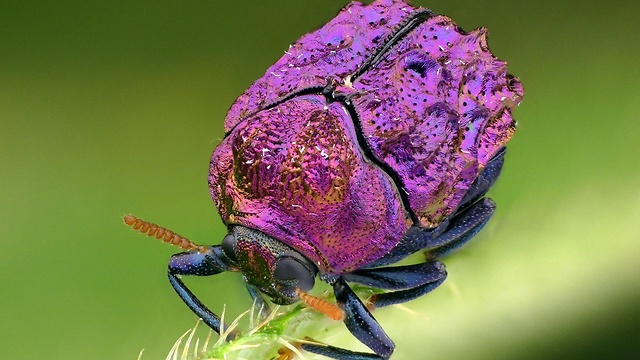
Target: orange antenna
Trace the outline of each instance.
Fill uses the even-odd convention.
[[[167,229],[152,223],[146,222],[132,215],[126,215],[123,219],[125,224],[138,231],[149,236],[154,236],[158,239],[160,239],[167,243],[178,246],[186,250],[196,250],[200,252],[206,252],[208,249],[204,246],[198,245],[186,238]]]
[[[334,304],[328,302],[322,299],[311,295],[298,288],[297,287],[296,293],[302,301],[303,301],[309,306],[326,315],[335,320],[342,320],[344,317],[344,311]]]

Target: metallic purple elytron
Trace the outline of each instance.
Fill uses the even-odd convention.
[[[485,28],[465,33],[451,19],[397,0],[379,0],[370,5],[351,2],[329,23],[292,44],[283,57],[234,102],[225,120],[226,137],[211,156],[209,182],[212,198],[230,232],[219,245],[173,255],[169,268],[169,280],[185,303],[213,329],[220,332],[220,319],[206,308],[186,287],[176,275],[211,275],[226,271],[241,271],[255,300],[262,304],[262,293],[281,305],[307,299],[317,277],[333,286],[337,304],[331,311],[343,320],[350,332],[373,351],[371,355],[319,344],[300,344],[303,349],[337,359],[388,359],[395,346],[369,311],[374,308],[405,302],[430,292],[446,278],[445,266],[437,260],[463,245],[483,227],[495,210],[494,202],[484,196],[498,176],[503,163],[505,145],[516,129],[511,113],[524,94],[520,81],[507,73],[506,63],[494,57],[487,48]],[[389,291],[369,297],[366,307],[350,288],[349,281]],[[386,266],[421,250],[426,255],[423,263],[392,267]],[[331,305],[313,297],[318,310]]]

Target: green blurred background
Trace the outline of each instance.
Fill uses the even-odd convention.
[[[0,252],[0,359],[135,359],[144,347],[144,359],[163,359],[176,338],[196,321],[172,290],[165,276],[167,258],[177,250],[134,233],[121,224],[121,216],[128,212],[168,227],[200,243],[218,243],[226,233],[209,196],[206,179],[210,154],[223,135],[222,121],[232,101],[282,55],[290,42],[330,20],[347,1],[166,1],[2,1],[0,8],[0,225],[2,248]],[[637,120],[640,109],[640,38],[637,27],[640,1],[488,1],[414,1],[451,17],[466,30],[487,26],[492,52],[509,63],[509,71],[522,79],[526,98],[514,114],[520,126],[510,145],[503,174],[491,193],[499,207],[494,219],[474,241],[448,261],[449,280],[435,292],[405,306],[379,310],[376,315],[397,344],[396,359],[441,359],[640,358],[640,226],[640,127]],[[188,281],[211,308],[220,313],[225,303],[231,317],[251,306],[237,274]],[[353,342],[342,329],[337,342]]]

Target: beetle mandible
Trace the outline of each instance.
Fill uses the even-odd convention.
[[[511,113],[524,94],[519,80],[506,72],[506,63],[494,57],[487,48],[485,28],[465,33],[451,19],[422,8],[414,8],[400,0],[378,0],[369,5],[351,2],[323,27],[302,37],[232,104],[225,121],[225,137],[212,155],[208,179],[211,195],[229,231],[220,245],[202,246],[128,215],[126,224],[189,250],[170,257],[168,276],[171,284],[187,306],[218,334],[222,323],[180,280],[179,275],[209,276],[226,271],[242,272],[251,296],[260,303],[264,294],[277,304],[291,304],[301,300],[344,322],[349,331],[374,353],[361,353],[322,344],[302,344],[302,349],[336,359],[389,359],[395,346],[369,311],[375,308],[406,302],[428,293],[445,281],[446,270],[440,259],[466,243],[485,225],[495,210],[494,202],[484,196],[499,175],[504,159],[505,145],[516,129]],[[337,305],[307,295],[317,278],[333,286]],[[351,289],[348,283],[356,283],[388,291],[371,296],[364,304]],[[401,266],[387,266],[422,250],[425,262]]]

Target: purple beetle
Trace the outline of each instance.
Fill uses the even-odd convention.
[[[485,28],[465,33],[450,18],[412,7],[400,0],[379,0],[367,6],[354,2],[349,4],[328,24],[296,41],[272,67],[234,102],[225,119],[226,137],[215,150],[210,163],[209,186],[214,201],[229,231],[220,245],[204,247],[151,227],[130,216],[126,223],[191,250],[171,256],[168,278],[182,300],[216,332],[220,332],[221,320],[191,293],[177,275],[209,276],[225,271],[242,272],[252,298],[263,305],[262,293],[278,304],[289,304],[302,300],[343,320],[350,332],[376,354],[362,353],[320,344],[301,344],[302,349],[336,359],[388,359],[395,346],[371,314],[370,309],[405,302],[424,295],[442,283],[447,275],[439,259],[466,243],[484,226],[495,210],[494,202],[484,196],[501,172],[506,143],[516,130],[510,113],[523,97],[521,82],[506,72],[506,63],[492,56],[487,46]],[[305,294],[314,286],[316,277],[334,287],[337,307]],[[388,291],[361,301],[348,286],[349,281]],[[391,267],[387,266],[421,250],[426,260],[417,264]]]

